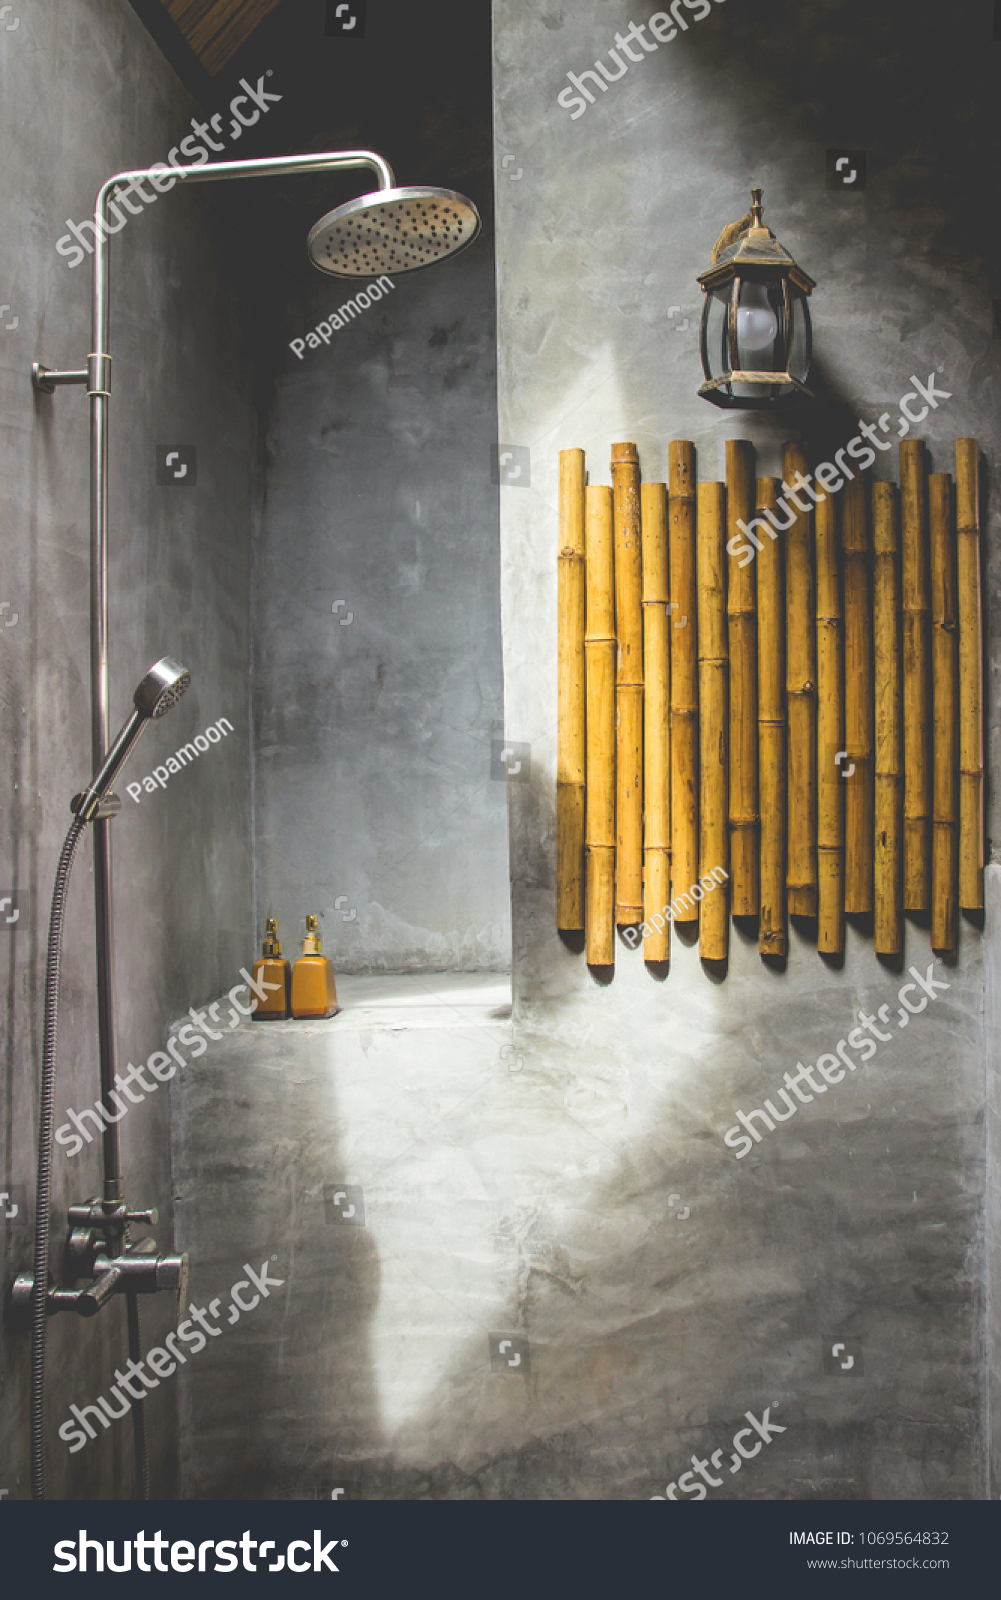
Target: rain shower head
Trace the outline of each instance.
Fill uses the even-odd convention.
[[[166,657],[157,662],[149,671],[135,691],[133,701],[135,707],[144,717],[156,719],[166,714],[186,692],[191,682],[191,673],[172,658]]]
[[[453,191],[430,187],[389,188],[364,195],[337,207],[319,220],[309,233],[307,247],[311,260],[320,270],[342,278],[360,278],[408,272],[439,262],[467,247],[480,231],[480,217],[472,201]]]

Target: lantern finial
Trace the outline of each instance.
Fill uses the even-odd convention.
[[[762,222],[762,207],[763,191],[760,187],[751,190],[752,201],[751,214],[751,223],[748,233],[748,237],[772,237],[771,232]]]

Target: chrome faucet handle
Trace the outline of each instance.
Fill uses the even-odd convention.
[[[109,1262],[88,1289],[80,1292],[75,1300],[74,1307],[78,1315],[89,1318],[97,1314],[107,1302],[119,1289],[123,1275],[121,1268],[115,1263]]]

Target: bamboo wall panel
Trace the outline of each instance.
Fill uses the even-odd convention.
[[[644,959],[661,963],[669,959],[670,927],[664,914],[670,900],[671,857],[670,790],[670,665],[667,486],[663,483],[646,483],[641,486],[642,593],[644,648],[644,830],[643,919],[654,931],[644,942]]]
[[[727,555],[727,607],[729,667],[729,777],[731,909],[733,915],[756,916],[759,910],[758,721],[758,687],[756,641],[756,579],[753,562],[741,566],[738,557]],[[739,534],[738,519],[749,525],[755,516],[755,457],[753,444],[743,440],[726,440],[726,485],[727,539]]]
[[[728,665],[726,619],[726,490],[722,483],[699,484],[697,494],[697,551],[700,761],[700,873],[703,881],[718,867],[729,870],[727,711]],[[700,956],[712,960],[725,960],[728,948],[728,911],[726,886],[721,886],[706,893],[700,907]]]
[[[672,880],[675,899],[697,881],[699,860],[698,697],[696,564],[695,537],[695,449],[689,441],[676,441],[669,444],[669,540],[671,672],[671,778]]]
[[[801,445],[784,447],[784,479],[753,478],[754,451],[747,441],[727,441],[727,483],[696,483],[694,445],[670,442],[667,483],[640,484],[636,446],[613,444],[612,487],[587,487],[583,451],[567,449],[559,455],[556,914],[559,929],[584,929],[588,963],[613,965],[617,921],[648,962],[669,961],[671,916],[699,918],[701,957],[720,962],[728,955],[729,916],[758,914],[760,955],[785,958],[789,916],[814,917],[820,954],[843,954],[846,915],[871,916],[876,953],[904,956],[906,911],[929,913],[933,949],[957,949],[960,910],[983,910],[984,808],[982,616],[978,440],[956,440],[956,475],[930,474],[920,441],[900,444],[901,488],[861,473],[805,504],[806,458]],[[740,522],[762,531],[729,560],[726,546]]]
[[[617,642],[616,709],[616,799],[617,843],[615,893],[615,917],[618,924],[631,925],[642,922],[643,908],[642,868],[643,864],[642,724],[643,720],[643,629],[641,603],[640,488],[639,462],[635,443],[612,444],[611,474],[613,483],[615,558],[615,622]]]
[[[845,913],[851,915],[870,914],[873,909],[873,858],[874,836],[873,795],[873,683],[870,522],[869,513],[870,493],[869,474],[860,474],[845,484],[842,496],[842,538],[844,586],[845,687],[845,770],[854,765],[854,772],[845,782]]]
[[[894,485],[878,482],[873,487],[875,717],[874,724],[875,780],[874,809],[874,949],[881,954],[898,955],[903,951],[902,882],[902,688],[900,588],[900,517],[897,491]]]
[[[788,913],[813,918],[817,913],[817,824],[816,791],[817,742],[816,635],[812,513],[794,510],[790,501],[788,515],[793,517],[786,541],[787,770],[788,774],[787,869]],[[802,446],[787,443],[783,453],[783,487],[799,472],[806,476],[807,460]]]
[[[983,872],[985,847],[983,801],[984,773],[982,691],[982,625],[979,490],[979,442],[974,437],[956,440],[957,595],[959,622],[960,772],[959,905],[966,910],[981,910],[984,906]]]
[[[587,744],[585,941],[587,962],[598,966],[614,963],[615,806],[615,723],[616,641],[614,631],[614,545],[612,489],[593,485],[585,490],[586,598],[586,636]]]
[[[756,573],[759,727],[760,885],[759,951],[764,955],[780,957],[786,954],[786,892],[785,877],[787,780],[786,763],[784,586],[783,581],[783,543],[766,539],[754,565]],[[758,478],[756,500],[759,513],[777,506],[779,485],[775,478]]]
[[[584,885],[586,696],[584,654],[586,615],[585,582],[585,474],[584,451],[570,448],[559,454],[558,655],[557,837],[557,927],[564,931],[584,928]]]
[[[930,851],[931,783],[929,698],[930,682],[927,483],[924,447],[919,440],[907,440],[900,443],[902,636],[903,640],[904,798],[904,910],[927,911],[930,903]]]
[[[817,803],[818,879],[818,952],[839,955],[844,951],[844,766],[835,759],[844,749],[844,700],[843,626],[839,550],[839,497],[829,494],[817,504],[815,515],[816,546],[818,754]]]
[[[928,479],[931,600],[933,727],[933,809],[931,946],[938,950],[955,950],[957,936],[959,812],[958,787],[958,619],[956,597],[955,539],[952,509],[952,480],[948,474],[932,474]]]

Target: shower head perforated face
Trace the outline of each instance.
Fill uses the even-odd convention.
[[[144,717],[156,719],[166,714],[182,697],[192,682],[189,670],[171,658],[163,658],[151,668],[134,692],[134,706]]]
[[[334,209],[319,220],[309,233],[307,247],[311,260],[320,270],[339,277],[361,278],[410,272],[445,259],[470,245],[481,227],[478,211],[471,201],[454,191],[429,187],[391,188],[363,195]]]

